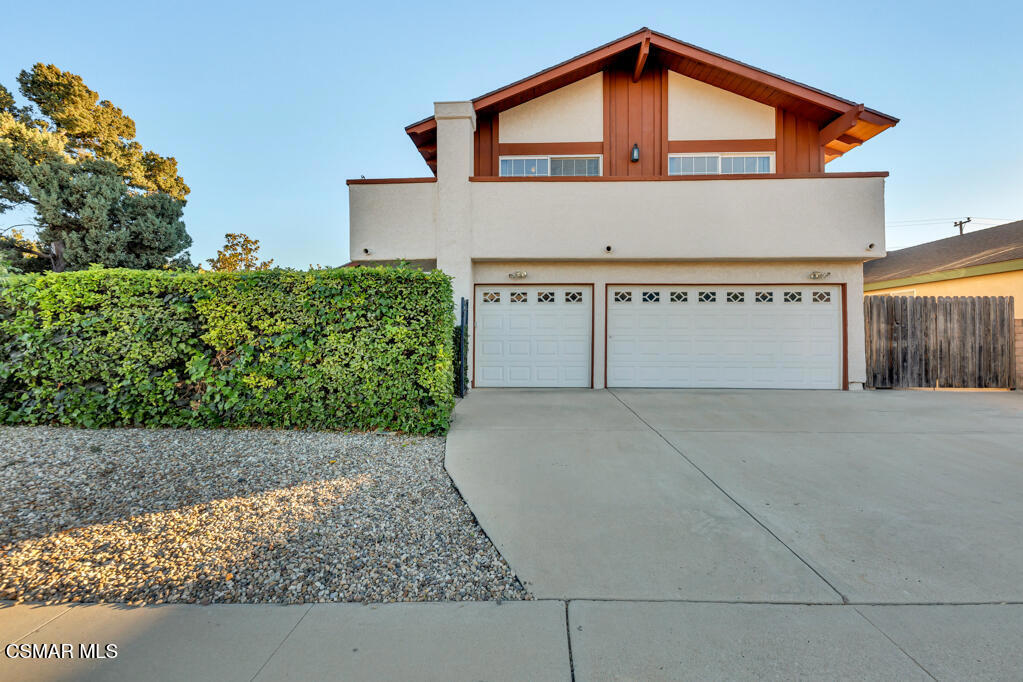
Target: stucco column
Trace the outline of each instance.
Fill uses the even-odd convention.
[[[848,344],[849,360],[848,358],[849,390],[863,390],[866,379],[864,300],[863,289],[863,271],[862,266],[851,269],[846,285],[846,299]]]
[[[459,299],[464,296],[470,303],[470,331],[473,327],[471,318],[473,297],[472,252],[471,197],[469,178],[473,173],[475,117],[475,111],[471,102],[435,102],[435,118],[437,122],[437,189],[438,195],[436,229],[437,267],[453,278],[454,305],[457,316]],[[470,334],[470,344],[475,341]]]

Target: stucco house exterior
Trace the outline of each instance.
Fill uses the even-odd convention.
[[[899,122],[891,116],[645,28],[471,101],[434,103],[434,115],[405,128],[433,174],[422,178],[349,180],[351,257],[354,263],[405,259],[433,263],[453,277],[455,297],[470,300],[470,375],[473,387],[660,387],[861,388],[865,378],[862,298],[864,261],[884,256],[884,172],[825,173],[826,164]]]

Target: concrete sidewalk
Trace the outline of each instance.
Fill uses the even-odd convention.
[[[794,679],[1018,679],[1023,668],[1023,605],[943,606],[816,606],[674,602],[551,601],[511,603],[339,604],[304,606],[239,605],[123,607],[107,605],[0,607],[0,644],[74,644],[76,659],[20,660],[0,657],[0,680],[100,679],[105,680],[415,680]],[[117,657],[104,660],[77,659],[79,643],[117,644]]]

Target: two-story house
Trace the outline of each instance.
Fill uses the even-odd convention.
[[[671,387],[860,388],[864,380],[863,261],[884,256],[884,172],[825,173],[825,165],[898,122],[894,117],[644,28],[572,59],[470,101],[434,103],[434,115],[405,128],[434,175],[425,178],[349,180],[351,257],[356,263],[402,259],[427,261],[453,276],[455,297],[471,300],[470,376],[474,387]]]

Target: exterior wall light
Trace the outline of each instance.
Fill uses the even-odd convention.
[[[821,280],[825,279],[830,276],[831,272],[813,271],[809,273],[809,278],[813,280]]]
[[[508,274],[509,279],[521,279],[526,278],[528,273],[525,271],[515,271]]]
[[[630,155],[631,162],[635,163],[639,161],[640,157],[640,153],[639,148],[637,143],[634,143],[631,152],[631,157]]]

